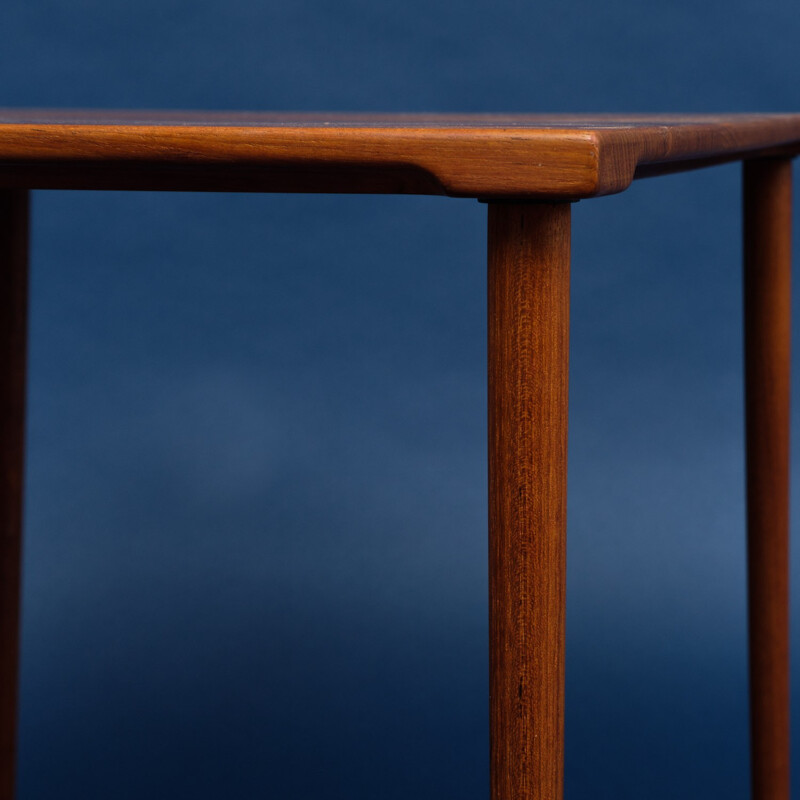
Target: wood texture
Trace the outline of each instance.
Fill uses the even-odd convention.
[[[623,191],[635,177],[699,167],[783,148],[796,153],[800,147],[800,115],[649,116],[437,115],[349,115],[0,110],[0,187],[108,189],[141,189],[438,194],[489,199],[575,199]]]
[[[744,163],[744,295],[745,307],[746,415],[749,637],[752,778],[753,800],[789,800],[789,569],[788,565],[789,501],[790,346],[791,258],[791,162],[787,159],[763,159]]]
[[[28,234],[28,194],[22,191],[0,191],[0,522],[0,800],[11,800],[13,794],[16,732],[19,634],[23,467],[24,441]]]
[[[562,797],[563,767],[567,432],[569,311],[570,211],[569,204],[489,204],[488,312],[489,392],[490,686],[491,800],[558,800]]]

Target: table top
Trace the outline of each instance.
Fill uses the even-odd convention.
[[[746,158],[800,153],[800,114],[662,115],[325,114],[226,112],[107,111],[0,109],[0,188],[136,189],[427,194],[494,199],[577,199],[622,191],[636,178]]]

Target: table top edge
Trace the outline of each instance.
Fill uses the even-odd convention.
[[[77,182],[69,177],[70,170],[96,173],[107,182],[97,181],[97,188],[114,188],[114,175],[120,175],[120,188],[149,188],[146,179],[140,187],[126,186],[126,173],[153,173],[153,188],[196,188],[205,182],[213,190],[226,170],[235,179],[230,187],[256,191],[339,191],[438,194],[465,197],[502,197],[574,199],[622,191],[638,176],[684,169],[781,150],[800,151],[800,114],[624,115],[372,114],[331,115],[270,112],[69,111],[50,109],[0,109],[0,185],[35,188],[93,188],[91,175]],[[242,177],[246,168],[258,176],[249,187]],[[158,185],[171,169],[170,185]],[[302,177],[293,187],[292,172]]]

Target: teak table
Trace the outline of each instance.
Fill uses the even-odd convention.
[[[490,738],[491,800],[556,800],[562,796],[563,772],[565,569],[570,240],[570,203],[575,200],[623,191],[635,179],[737,160],[744,161],[744,292],[750,693],[753,797],[757,800],[789,800],[788,529],[791,219],[791,158],[800,152],[800,115],[641,116],[339,115],[6,110],[0,112],[0,610],[0,800],[13,796],[17,691],[27,300],[28,192],[33,189],[93,189],[432,194],[475,198],[488,202]]]

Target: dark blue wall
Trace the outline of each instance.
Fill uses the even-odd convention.
[[[485,798],[488,785],[485,439],[485,205],[438,198],[79,193],[34,195],[30,397],[19,798],[328,798]],[[566,782],[568,798],[746,798],[747,790],[739,170],[723,168],[637,184],[625,195],[580,203],[574,208]],[[0,105],[241,109],[475,111],[798,111],[800,14],[792,0],[746,2],[591,2],[275,0],[3,0],[0,10]]]

